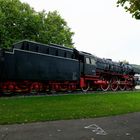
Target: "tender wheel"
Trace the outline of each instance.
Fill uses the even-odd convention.
[[[42,87],[42,85],[38,82],[34,82],[31,84],[30,91],[31,93],[36,94],[40,92]]]
[[[9,96],[13,94],[15,90],[15,82],[8,82],[10,81],[6,82],[2,85],[2,90],[1,91],[3,95]]]
[[[17,87],[16,91],[19,92],[26,93],[30,92],[30,88],[31,84],[29,81],[22,81],[24,82],[19,82],[17,85]]]

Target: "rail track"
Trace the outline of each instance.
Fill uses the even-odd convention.
[[[9,93],[1,94],[0,97],[23,97],[38,96],[57,96],[68,95],[72,94],[70,95],[79,94],[116,94],[129,93],[129,92],[131,93],[140,92],[140,89],[133,89],[133,90],[117,91],[104,91],[98,90],[96,91],[90,90],[86,92],[80,91],[82,90],[70,91],[61,91],[57,92],[53,91],[48,92],[50,91],[44,92],[40,92],[32,93],[34,92],[30,93]]]

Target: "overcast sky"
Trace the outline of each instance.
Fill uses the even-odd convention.
[[[102,58],[110,58],[115,61],[124,60],[130,61],[128,63],[138,64],[140,65],[140,28],[140,21],[133,19],[129,13],[126,13],[124,9],[120,7],[120,8],[116,7],[116,0],[97,0],[99,1],[91,0],[21,0],[22,2],[26,2],[37,11],[47,10],[45,12],[57,10],[61,16],[63,18],[67,21],[68,25],[75,34],[73,38],[73,42],[75,43],[75,46],[78,50],[88,52]]]

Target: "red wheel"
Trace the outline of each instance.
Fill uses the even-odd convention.
[[[81,88],[84,93],[85,93],[89,90],[90,86],[89,82],[88,84],[87,82],[86,86]]]
[[[119,81],[119,88],[122,92],[123,91],[127,88],[126,87],[125,81]]]
[[[40,92],[42,88],[42,84],[38,82],[33,82],[30,87],[30,92],[32,93],[36,93]]]
[[[127,91],[132,90],[136,87],[132,85],[126,85],[126,90],[129,90]]]
[[[105,81],[105,84],[101,84],[100,87],[102,91],[108,91],[110,88],[110,82],[104,78],[101,78],[101,80]]]
[[[126,80],[126,90],[133,90],[135,86],[134,85],[132,80]]]
[[[111,83],[111,90],[113,91],[117,91],[119,86],[119,82],[117,78],[112,78]]]
[[[3,83],[2,87],[2,91],[4,95],[10,95],[14,93],[15,91],[16,83],[14,82],[8,81],[4,83]]]
[[[126,87],[126,86],[122,84],[123,85],[119,85],[119,89],[122,91],[124,91]]]
[[[76,84],[75,83],[73,84],[69,84],[68,89],[68,91],[69,93],[75,90],[76,90]]]
[[[18,82],[17,85],[16,91],[19,92],[30,92],[30,90],[31,82],[29,81],[20,81],[22,82]]]

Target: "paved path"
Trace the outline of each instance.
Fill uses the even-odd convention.
[[[135,113],[124,115],[112,117],[107,117],[91,119],[72,120],[64,121],[59,121],[45,122],[37,123],[25,124],[5,125],[0,125],[0,140],[140,140],[140,111],[139,113]]]

